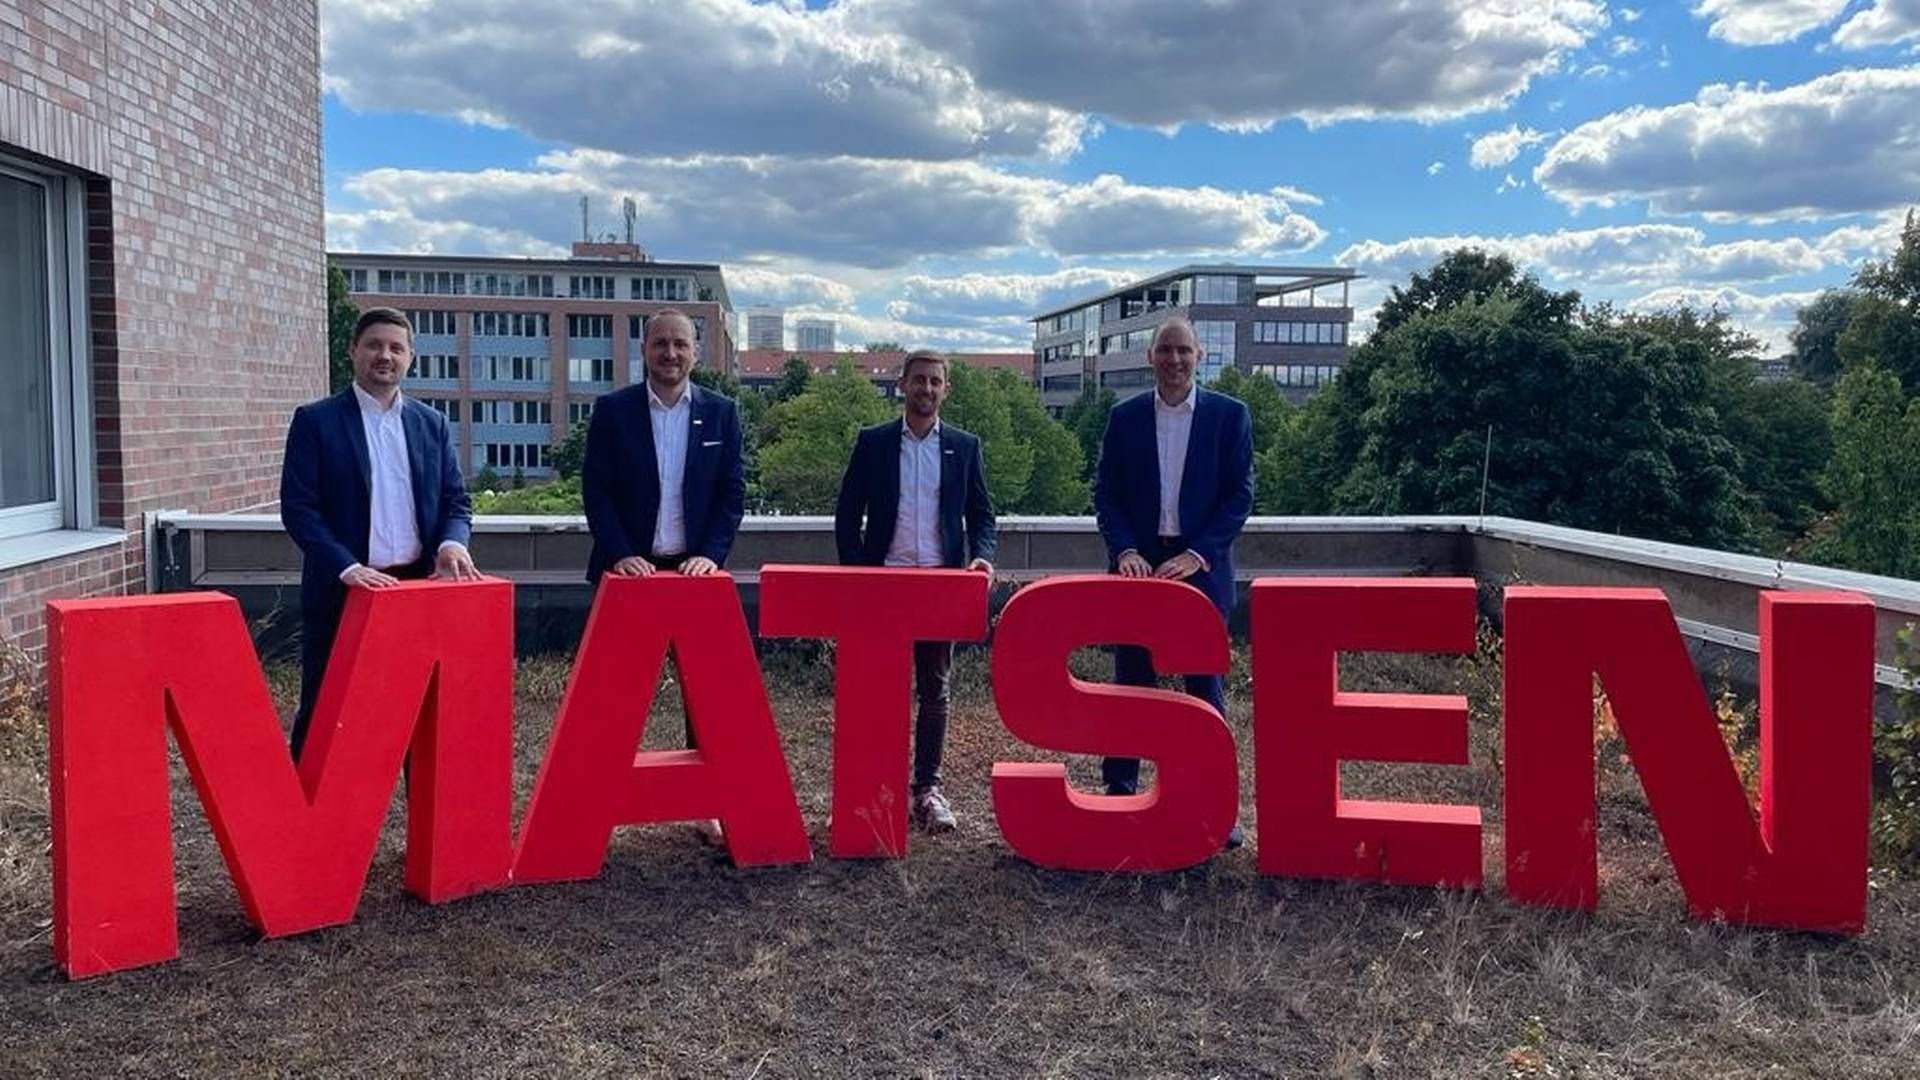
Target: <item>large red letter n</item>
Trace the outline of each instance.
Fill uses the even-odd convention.
[[[1521,901],[1591,910],[1597,899],[1592,677],[1597,672],[1694,916],[1739,923],[1855,933],[1864,928],[1873,692],[1873,606],[1858,594],[1761,593],[1760,804],[1758,826],[1664,597],[1652,589],[1512,588],[1505,601],[1505,850],[1508,891]]]

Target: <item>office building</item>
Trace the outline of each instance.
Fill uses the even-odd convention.
[[[833,319],[803,318],[797,320],[795,326],[796,334],[795,349],[800,352],[811,352],[830,353],[835,352],[835,335],[836,325]]]
[[[1183,315],[1193,323],[1203,354],[1196,378],[1206,383],[1230,365],[1247,374],[1273,379],[1290,398],[1301,399],[1333,379],[1345,361],[1352,315],[1348,286],[1361,275],[1349,268],[1236,265],[1189,265],[1055,308],[1035,317],[1034,364],[1044,404],[1057,416],[1090,386],[1110,388],[1123,397],[1153,385],[1146,349],[1153,330],[1169,315]]]
[[[571,258],[539,259],[349,253],[333,252],[328,260],[345,275],[352,298],[360,307],[387,306],[405,311],[414,327],[415,364],[402,389],[448,416],[458,452],[470,476],[484,467],[505,478],[516,472],[533,479],[551,475],[550,453],[575,423],[588,419],[597,396],[644,380],[643,345],[647,320],[653,313],[670,308],[684,312],[693,322],[702,365],[731,374],[734,368],[730,299],[718,265],[653,261],[631,243],[576,243]]]
[[[758,306],[749,309],[747,315],[747,333],[746,348],[751,349],[784,349],[784,310],[776,307]]]

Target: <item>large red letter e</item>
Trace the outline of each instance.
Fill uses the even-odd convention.
[[[1022,857],[1050,869],[1164,871],[1196,865],[1219,851],[1238,813],[1238,779],[1232,735],[1211,705],[1184,694],[1157,689],[1089,683],[1070,676],[1067,659],[1076,648],[1098,644],[1136,644],[1146,647],[1158,672],[1226,674],[1231,659],[1225,625],[1205,595],[1191,586],[1171,581],[1103,576],[1067,576],[1032,584],[1017,592],[1002,613],[991,658],[995,701],[1007,730],[1031,745],[1062,752],[1123,754],[1154,760],[1158,779],[1146,794],[1092,797],[1069,787],[1064,766],[1056,763],[995,763],[991,788],[998,825],[1010,847]]]

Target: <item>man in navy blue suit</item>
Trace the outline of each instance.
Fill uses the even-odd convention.
[[[724,567],[744,512],[745,482],[740,421],[734,400],[691,383],[698,347],[691,319],[669,308],[649,318],[644,341],[645,382],[600,397],[591,416],[582,473],[582,494],[593,542],[587,570],[587,581],[597,583],[603,575],[645,576],[667,569],[691,576],[709,575]],[[715,844],[722,839],[717,820],[700,823],[702,836]],[[685,728],[688,748],[696,745],[690,720]]]
[[[903,417],[860,431],[840,487],[835,516],[836,545],[842,565],[965,568],[990,574],[998,539],[978,437],[941,422],[938,414],[950,388],[946,359],[935,352],[915,351],[904,359],[898,386],[903,399]],[[958,823],[938,784],[950,701],[951,642],[915,642],[914,650],[917,710],[910,818],[923,829],[942,832],[954,829]]]
[[[349,587],[384,588],[403,580],[436,576],[464,579],[479,577],[470,556],[471,510],[445,419],[438,411],[402,395],[399,387],[412,362],[411,327],[404,313],[390,308],[370,308],[359,317],[350,348],[354,377],[347,390],[295,410],[284,453],[280,496],[282,524],[303,553],[301,592],[302,687],[290,741],[296,761],[301,751]]]
[[[693,576],[711,574],[724,566],[744,513],[745,483],[740,422],[735,401],[691,383],[690,374],[697,360],[697,346],[690,318],[671,308],[649,318],[644,348],[646,380],[599,398],[591,416],[582,473],[583,500],[593,541],[586,578],[596,584],[603,574],[646,576],[663,569]]]
[[[1159,324],[1148,347],[1156,388],[1113,407],[1103,439],[1093,498],[1099,527],[1109,553],[1111,570],[1122,575],[1187,581],[1205,593],[1225,618],[1236,600],[1232,546],[1251,510],[1253,497],[1251,421],[1247,407],[1238,400],[1196,387],[1193,375],[1201,354],[1191,322],[1175,315]],[[1126,685],[1154,686],[1155,674],[1146,649],[1121,645],[1114,652],[1115,682]],[[1106,758],[1101,768],[1108,794],[1130,795],[1138,791],[1139,759]],[[1186,692],[1207,701],[1225,717],[1223,681],[1219,675],[1186,675]],[[1225,846],[1239,847],[1242,833],[1236,823]]]

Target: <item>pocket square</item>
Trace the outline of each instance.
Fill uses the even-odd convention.
[[[713,447],[721,445],[722,440],[706,440],[701,443],[702,448],[709,447]]]

